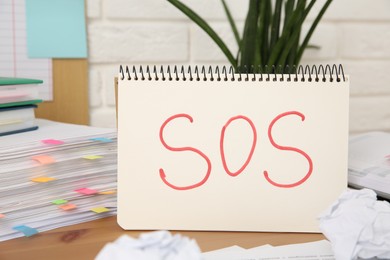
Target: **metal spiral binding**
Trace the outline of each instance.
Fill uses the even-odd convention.
[[[141,80],[156,81],[160,80],[165,81],[215,81],[277,81],[293,81],[298,82],[313,81],[317,82],[336,81],[346,81],[344,73],[343,65],[318,65],[307,66],[300,65],[291,67],[287,65],[283,67],[281,65],[277,66],[252,66],[249,68],[245,66],[236,70],[231,66],[213,67],[209,66],[207,70],[205,66],[189,66],[186,70],[184,65],[179,68],[176,66],[161,66],[159,72],[155,65],[152,70],[149,65],[145,67],[141,66],[138,69],[133,65],[131,71],[129,66],[124,66],[120,65],[119,73],[121,74],[120,80]]]

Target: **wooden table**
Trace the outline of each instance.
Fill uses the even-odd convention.
[[[32,259],[38,259],[42,260],[51,259],[58,260],[67,259],[93,259],[106,243],[114,241],[121,235],[125,234],[136,237],[141,233],[146,231],[124,231],[116,224],[116,216],[66,227],[44,232],[29,238],[25,237],[2,242],[0,242],[0,259],[3,260],[13,259],[17,260]],[[320,240],[326,238],[321,234],[289,233],[228,232],[212,232],[180,231],[181,234],[195,239],[203,252],[222,248],[234,245],[238,245],[247,248],[268,244],[275,245],[282,245],[286,244],[307,242]]]

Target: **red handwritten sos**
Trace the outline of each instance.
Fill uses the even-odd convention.
[[[220,139],[220,153],[223,167],[227,174],[233,177],[237,176],[244,171],[250,162],[256,146],[257,140],[257,135],[256,128],[251,119],[242,115],[241,115],[230,118],[222,128]],[[225,131],[234,120],[244,120],[250,125],[253,135],[252,145],[246,160],[240,169],[235,172],[230,171],[227,165],[224,150]],[[208,156],[198,149],[191,147],[181,147],[177,148],[171,146],[166,143],[163,136],[164,128],[172,121],[178,118],[187,118],[192,124],[193,118],[187,114],[177,114],[170,117],[161,125],[159,135],[160,140],[163,146],[167,149],[174,152],[189,151],[196,153],[206,161],[207,165],[207,170],[202,180],[191,185],[185,186],[177,186],[166,180],[166,175],[162,167],[159,171],[160,177],[165,184],[175,190],[187,190],[199,187],[206,183],[211,173],[212,165]],[[290,151],[298,153],[302,155],[308,161],[309,167],[308,171],[303,178],[293,183],[284,184],[273,181],[270,177],[268,171],[264,171],[263,174],[267,181],[274,186],[282,188],[291,188],[296,187],[304,183],[310,177],[313,170],[313,164],[312,160],[308,154],[298,148],[279,145],[274,140],[272,134],[272,129],[277,121],[287,116],[295,115],[300,117],[303,122],[306,118],[302,113],[295,111],[290,111],[277,115],[271,122],[268,128],[268,137],[273,147],[280,150]]]

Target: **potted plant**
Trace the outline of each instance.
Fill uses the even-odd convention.
[[[219,36],[203,18],[179,0],[167,0],[181,11],[207,33],[218,46],[224,54],[234,69],[239,72],[261,72],[261,69],[268,68],[273,68],[274,72],[278,72],[276,68],[283,68],[281,72],[288,72],[289,68],[298,66],[304,52],[315,29],[332,0],[327,0],[311,24],[308,31],[300,41],[302,25],[317,0],[312,0],[308,1],[304,0],[249,0],[249,7],[244,26],[242,36],[238,33],[238,29],[225,0],[221,0],[221,2],[238,45],[238,51],[234,56],[225,43]]]

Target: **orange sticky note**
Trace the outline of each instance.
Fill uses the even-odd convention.
[[[103,156],[95,155],[89,155],[82,157],[82,158],[90,160],[93,160],[103,158]]]
[[[115,194],[116,192],[116,190],[109,190],[111,191],[106,191],[100,192],[97,194],[106,195]]]
[[[97,191],[92,189],[86,188],[83,188],[75,190],[76,192],[86,195],[92,195],[97,193]]]
[[[110,211],[108,208],[104,207],[95,207],[97,208],[92,208],[91,211],[92,211],[99,214],[100,213],[102,213]]]
[[[5,217],[5,215],[0,213],[0,219]]]
[[[31,179],[31,181],[36,182],[42,183],[49,182],[55,180],[55,178],[42,176],[40,177],[39,177]]]
[[[32,159],[44,165],[45,164],[50,164],[55,162],[54,158],[51,157],[47,155],[40,155],[36,156],[33,156]]]
[[[58,207],[65,211],[70,210],[77,208],[77,206],[73,204],[72,204],[68,203],[70,204],[65,204]]]
[[[63,141],[54,139],[48,139],[40,141],[45,144],[54,145],[59,145],[64,143]]]

